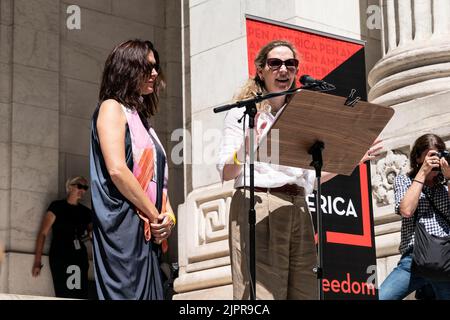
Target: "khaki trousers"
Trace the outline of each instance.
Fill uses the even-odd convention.
[[[317,279],[313,269],[317,264],[317,257],[312,220],[304,196],[292,196],[281,193],[255,192],[256,230],[256,299],[274,299],[278,300],[289,299],[318,299]],[[232,273],[234,299],[249,299],[251,288],[250,284],[249,235],[248,216],[249,202],[249,190],[245,191],[248,198],[244,199],[244,189],[238,189],[233,196],[230,211],[229,239]]]

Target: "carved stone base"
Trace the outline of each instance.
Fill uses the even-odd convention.
[[[179,206],[178,210],[179,232],[179,275],[174,284],[174,290],[182,295],[177,298],[194,296],[202,297],[201,293],[197,295],[196,291],[203,291],[207,289],[218,288],[231,284],[231,275],[228,240],[228,230],[229,208],[234,190],[232,181],[194,190],[189,194],[185,203]],[[221,292],[220,296],[224,296]]]
[[[173,296],[173,300],[233,300],[233,294],[232,285],[223,286],[217,287],[201,290],[194,291]]]

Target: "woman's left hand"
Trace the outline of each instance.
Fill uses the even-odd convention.
[[[376,140],[370,147],[364,155],[362,159],[361,158],[360,163],[363,163],[367,161],[372,160],[379,156],[382,153],[380,152],[383,148],[383,146],[377,146],[384,140]]]
[[[440,165],[441,171],[444,176],[447,180],[450,179],[450,168],[449,164],[445,158],[446,157],[442,157],[440,160]]]
[[[170,236],[173,225],[173,222],[168,213],[163,213],[158,216],[158,223],[150,223],[151,233],[154,239],[157,244],[161,244],[162,241]]]

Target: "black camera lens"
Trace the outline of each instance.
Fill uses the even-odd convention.
[[[444,158],[445,158],[447,162],[450,162],[450,152],[446,150],[442,150],[444,151],[437,151],[435,154],[439,159]],[[432,171],[441,171],[441,168],[439,167],[437,168],[433,168]]]
[[[444,151],[436,152],[436,156],[438,156],[440,158],[445,158],[446,160],[450,158],[450,154],[449,151],[445,150]]]

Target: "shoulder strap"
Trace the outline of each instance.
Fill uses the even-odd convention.
[[[439,214],[444,220],[445,221],[450,225],[450,221],[448,219],[437,207],[434,203],[432,199],[428,193],[426,192],[424,192],[425,195],[427,199],[430,203],[435,212]]]

